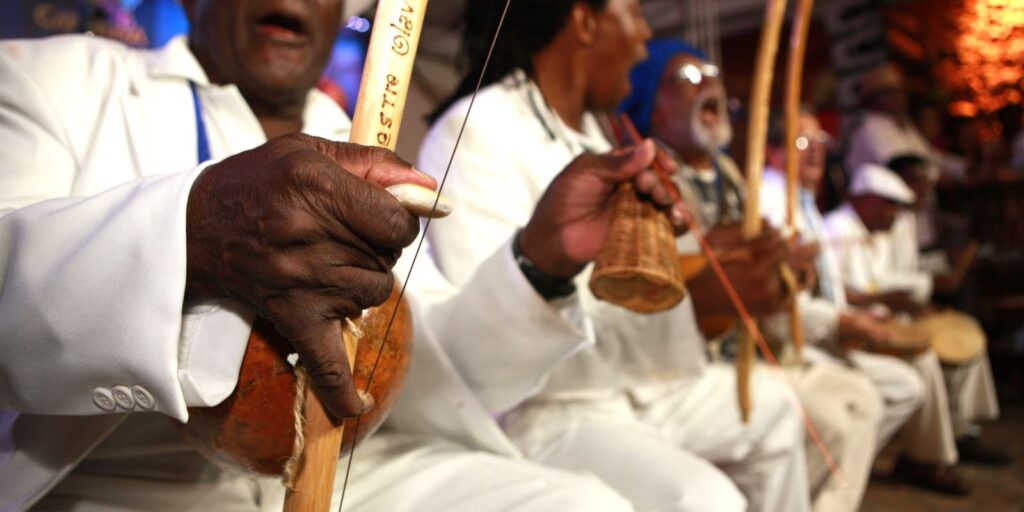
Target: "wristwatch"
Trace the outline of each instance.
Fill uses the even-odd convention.
[[[531,261],[522,254],[520,243],[522,228],[516,234],[512,246],[513,255],[523,275],[538,294],[546,300],[549,301],[569,296],[576,292],[576,287],[572,279],[566,279],[550,276],[541,270]]]

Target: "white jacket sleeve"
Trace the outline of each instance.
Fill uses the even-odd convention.
[[[199,315],[182,316],[186,266],[185,237],[185,212],[189,190],[201,169],[137,179],[92,196],[71,197],[78,185],[78,159],[64,122],[48,97],[16,58],[21,48],[13,44],[0,50],[0,175],[0,408],[35,414],[83,415],[148,410],[159,411],[181,420],[187,419],[186,406],[220,402],[233,388],[248,332],[248,316],[242,311],[208,314],[222,309],[215,305],[198,306]],[[205,365],[198,374],[189,374],[189,367],[216,351],[219,362]]]
[[[557,363],[592,340],[590,324],[584,320],[577,296],[548,303],[538,295],[522,274],[512,255],[510,239],[478,266],[462,286],[452,287],[437,270],[427,254],[421,254],[409,283],[424,316],[416,319],[416,329],[428,329],[465,382],[489,413],[498,414],[508,411],[540,390]],[[400,276],[407,272],[404,257],[397,267]]]

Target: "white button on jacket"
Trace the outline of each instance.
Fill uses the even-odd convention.
[[[100,410],[109,412],[115,410],[117,406],[111,390],[106,388],[99,387],[94,389],[92,395],[92,401]]]

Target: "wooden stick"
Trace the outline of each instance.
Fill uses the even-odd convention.
[[[760,40],[749,106],[746,172],[747,188],[743,233],[748,240],[760,236],[762,224],[760,212],[760,193],[764,162],[770,98],[774,66],[786,4],[785,0],[767,0],[764,22]],[[754,353],[753,332],[740,335],[736,365],[739,408],[744,422],[749,422],[752,406],[750,387],[750,374],[753,365]]]
[[[377,9],[358,98],[356,103],[350,142],[383,147],[394,151],[409,89],[409,85],[428,0],[380,0]],[[305,443],[293,489],[286,494],[284,512],[325,512],[329,510],[334,487],[334,479],[342,442],[343,422],[334,420],[324,408],[312,386],[306,386],[304,415],[306,422],[304,430]],[[350,366],[354,366],[354,359],[357,347],[351,342],[355,337],[345,336]]]
[[[797,11],[794,15],[787,66],[785,94],[785,132],[784,139],[787,186],[786,218],[790,233],[796,233],[796,222],[798,207],[799,179],[799,158],[798,149],[795,144],[798,134],[802,83],[807,37],[814,0],[799,0]],[[805,342],[799,302],[794,300],[791,310],[790,322],[793,345],[798,361],[802,361]]]

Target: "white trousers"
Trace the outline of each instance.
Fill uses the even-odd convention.
[[[63,480],[44,498],[30,510],[41,512],[200,512],[216,511],[233,512],[254,512],[267,503],[261,492],[261,484],[254,479],[234,474],[226,474],[216,481],[199,483],[187,482],[174,482],[154,479],[113,477],[72,473]]]
[[[343,512],[633,512],[631,504],[594,476],[561,471],[532,462],[469,449],[449,441],[383,432],[371,437],[357,448],[347,487]],[[34,510],[45,512],[279,512],[283,507],[284,489],[279,479],[263,478],[258,480],[237,474],[226,474],[218,481],[203,483],[179,483],[139,478],[122,478],[72,474],[58,485]],[[331,512],[338,510],[345,476],[347,458],[339,461]]]
[[[868,482],[874,457],[878,431],[884,408],[883,400],[871,380],[860,372],[833,362],[825,361],[782,369],[799,398],[807,416],[813,423],[816,433],[838,468],[840,475],[833,475],[824,457],[808,433],[806,444],[809,479],[812,491],[814,510],[820,512],[854,512],[858,510]],[[808,346],[806,353],[815,350]]]
[[[754,407],[750,425],[741,423],[736,398],[736,374],[733,366],[714,364],[699,377],[666,385],[659,399],[641,403],[626,393],[612,393],[584,398],[536,400],[524,405],[504,418],[505,429],[529,458],[559,468],[593,473],[630,500],[638,511],[730,511],[737,510],[798,512],[810,510],[802,425],[791,401],[795,399],[785,383],[759,369],[751,375]]]
[[[974,425],[975,421],[996,419],[999,415],[999,407],[993,378],[987,353],[983,353],[977,358],[965,364],[954,366],[943,365],[946,386],[949,391],[951,412],[954,423],[953,428],[957,437],[977,433],[978,428]]]
[[[956,437],[972,432],[974,420],[997,418],[999,412],[995,389],[987,354],[963,365],[943,367],[934,351],[930,351],[907,361],[919,375],[923,384],[923,403],[905,425],[898,440],[903,454],[918,462],[942,465],[955,465],[958,461]],[[894,378],[899,374],[896,370],[899,359],[856,351],[850,353],[850,360],[874,381],[888,401],[890,395],[902,393]],[[881,437],[887,440],[898,425],[893,422],[883,422]]]
[[[634,510],[630,503],[596,477],[584,473],[576,474],[548,467],[526,460],[500,456],[489,452],[474,451],[453,442],[389,432],[373,436],[357,448],[344,503],[344,511],[430,512],[476,512],[480,511],[509,512],[590,512],[622,512]],[[335,500],[331,510],[337,510],[345,470],[341,466],[335,484]]]

